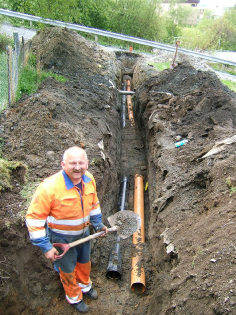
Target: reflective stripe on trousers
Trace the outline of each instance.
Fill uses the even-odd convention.
[[[72,304],[77,303],[82,299],[82,292],[86,293],[89,291],[92,285],[90,278],[91,265],[90,258],[91,244],[89,240],[87,242],[74,247],[71,247],[65,255],[60,259],[56,260],[54,264],[56,268],[60,271],[60,275],[61,281],[63,285],[66,296],[67,301]],[[57,233],[51,233],[51,243],[70,243],[77,240],[83,238],[77,236],[71,237],[55,234]],[[82,236],[84,237],[89,235],[89,231]],[[61,250],[62,249],[58,248],[59,253],[61,254]]]
[[[79,302],[83,298],[83,294],[81,293],[85,293],[89,291],[92,285],[90,278],[91,262],[90,262],[83,264],[77,263],[75,269],[72,273],[64,273],[60,268],[60,278],[63,285],[66,296],[67,301],[71,304],[74,304]]]

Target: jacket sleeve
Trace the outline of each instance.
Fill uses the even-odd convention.
[[[100,203],[97,196],[96,188],[96,184],[94,178],[93,179],[93,183],[95,190],[94,195],[92,208],[90,214],[90,221],[93,226],[95,229],[97,231],[103,228],[104,226],[104,224],[102,222],[102,215],[100,205]]]
[[[53,247],[46,232],[46,220],[50,212],[51,206],[51,201],[42,184],[40,184],[35,193],[33,197],[26,216],[26,224],[29,232],[29,236],[31,241],[33,245],[39,246],[44,253],[48,252]]]

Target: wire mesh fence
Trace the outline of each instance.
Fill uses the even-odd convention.
[[[0,56],[0,111],[7,107],[8,103],[8,71],[7,58],[7,54],[5,53],[1,53]]]
[[[18,33],[13,33],[14,41],[14,47],[8,46],[6,48],[6,53],[0,54],[0,112],[4,109],[9,105],[15,104],[19,77],[21,69],[25,66],[25,46],[23,36],[20,44],[20,42]]]

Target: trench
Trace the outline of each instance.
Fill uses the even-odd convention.
[[[127,56],[123,61],[123,72],[121,78],[119,100],[120,108],[121,140],[120,147],[121,168],[119,192],[120,196],[116,207],[117,211],[134,210],[135,188],[135,177],[138,175],[143,178],[144,214],[144,226],[145,242],[141,244],[141,251],[139,251],[133,242],[133,236],[126,240],[121,240],[115,236],[110,241],[110,245],[109,260],[105,271],[107,277],[106,281],[104,291],[108,292],[113,301],[110,305],[110,314],[118,315],[125,314],[138,314],[143,315],[148,313],[148,302],[152,289],[153,283],[150,283],[150,279],[152,260],[147,236],[150,217],[148,191],[147,187],[148,185],[147,160],[145,144],[145,139],[144,128],[140,126],[134,116],[133,105],[133,96],[135,88],[133,84],[133,69],[136,62],[136,58]],[[138,277],[137,283],[132,283],[131,277],[133,269],[132,260],[135,255],[139,255],[139,259],[141,263],[137,268],[144,269],[144,281],[146,273],[148,275],[147,280],[147,289],[141,280]],[[112,258],[117,260],[117,264],[112,262]],[[113,307],[117,307],[117,311],[111,310]],[[128,91],[131,93],[124,93]]]
[[[135,188],[135,176],[138,175],[143,178],[143,186],[144,226],[145,242],[141,244],[139,248],[133,242],[132,236],[125,240],[119,239],[116,234],[112,235],[101,241],[97,240],[92,248],[91,258],[92,264],[91,278],[95,287],[98,291],[99,295],[99,300],[95,302],[86,301],[91,307],[91,314],[96,315],[104,313],[107,315],[142,315],[148,314],[149,302],[154,283],[152,282],[153,272],[153,261],[151,255],[151,249],[148,239],[150,215],[149,207],[147,158],[146,153],[144,128],[135,116],[135,110],[131,115],[128,109],[130,101],[134,107],[134,98],[132,93],[135,89],[133,82],[133,70],[137,59],[136,55],[124,56],[118,54],[117,58],[121,57],[122,65],[122,72],[120,86],[118,87],[120,91],[130,91],[130,94],[123,93],[119,93],[120,122],[120,174],[118,174],[119,184],[117,187],[117,193],[118,197],[117,201],[113,206],[114,211],[134,210]],[[138,273],[143,267],[144,275],[145,285],[137,279],[137,283],[132,283],[131,277],[133,269],[132,259],[138,255],[139,257]],[[126,179],[125,184],[125,192],[123,191],[124,179]],[[105,301],[106,305],[102,302]]]

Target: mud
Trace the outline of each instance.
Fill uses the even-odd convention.
[[[117,239],[115,234],[103,239],[92,240],[92,281],[99,294],[98,301],[87,301],[91,308],[90,314],[123,315],[143,314],[176,315],[191,315],[236,314],[235,273],[236,269],[235,252],[235,206],[236,202],[235,143],[226,144],[215,154],[202,158],[217,142],[235,135],[236,94],[223,85],[212,71],[202,71],[191,65],[191,61],[180,55],[177,67],[159,72],[149,65],[147,56],[126,52],[107,52],[101,47],[66,29],[49,28],[40,32],[32,39],[31,48],[37,59],[38,65],[44,69],[49,69],[68,78],[68,82],[60,83],[51,78],[45,80],[35,94],[24,97],[11,108],[1,114],[2,157],[9,160],[20,160],[29,167],[26,177],[19,169],[12,173],[12,190],[1,191],[0,208],[0,314],[49,315],[76,314],[75,310],[65,300],[61,282],[51,263],[46,260],[38,248],[31,245],[24,222],[24,217],[30,198],[38,183],[44,178],[60,169],[60,161],[64,150],[74,144],[85,148],[90,162],[90,170],[96,179],[98,194],[102,208],[104,220],[117,211],[120,183],[123,174],[129,178],[126,209],[133,209],[134,195],[134,176],[139,173],[144,179],[145,231],[145,242],[142,246],[141,263],[145,269],[146,292],[132,292],[130,288],[131,260],[135,250],[131,237],[120,241],[122,264],[122,276],[120,280],[106,278],[106,273],[110,252]],[[129,78],[132,83],[132,90],[136,91],[132,99],[135,122],[133,127],[126,114],[125,128],[121,128],[121,97],[118,91],[122,86],[122,80]],[[182,139],[190,141],[177,149],[174,143]],[[28,196],[20,194],[25,184]],[[155,56],[161,60],[161,53]]]

